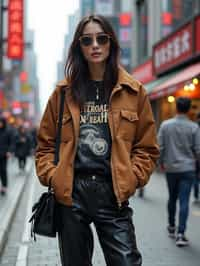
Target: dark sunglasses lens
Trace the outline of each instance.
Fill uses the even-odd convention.
[[[83,36],[80,40],[82,45],[87,46],[91,45],[93,41],[92,37],[86,36],[84,38]]]
[[[109,36],[107,35],[99,35],[96,37],[98,44],[103,45],[107,43],[108,43],[109,39]]]

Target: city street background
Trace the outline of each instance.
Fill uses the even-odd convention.
[[[158,131],[163,121],[176,116],[176,99],[181,96],[190,98],[192,103],[191,109],[188,115],[192,121],[197,122],[197,115],[200,111],[200,0],[61,0],[57,1],[41,0],[0,0],[0,117],[6,120],[9,131],[14,137],[20,127],[24,127],[28,135],[32,135],[31,152],[35,149],[36,141],[36,134],[46,104],[58,81],[63,80],[65,76],[64,70],[69,49],[78,23],[82,17],[95,13],[104,15],[113,27],[120,44],[120,63],[129,73],[132,77],[143,84],[150,101]],[[25,172],[19,171],[16,158],[12,156],[9,160],[8,167],[9,179],[7,195],[0,195],[0,266],[53,266],[60,265],[58,248],[56,239],[38,237],[36,242],[30,239],[30,225],[27,221],[31,214],[31,207],[44,189],[39,183],[35,173],[33,157],[29,157]],[[133,219],[135,227],[138,245],[142,253],[144,266],[200,266],[200,204],[193,204],[194,197],[192,192],[190,204],[190,216],[188,221],[187,236],[190,241],[189,247],[179,248],[175,246],[175,241],[167,237],[167,189],[163,172],[154,172],[149,183],[145,188],[144,198],[139,198],[138,193],[130,199],[130,206],[134,209]],[[94,266],[106,266],[98,241],[95,241],[94,260]],[[5,189],[0,182],[0,190]]]

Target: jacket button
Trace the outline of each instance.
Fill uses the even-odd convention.
[[[94,174],[92,177],[92,180],[95,180],[96,178],[96,176]]]

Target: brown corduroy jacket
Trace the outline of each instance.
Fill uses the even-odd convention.
[[[117,84],[113,89],[110,99],[108,115],[108,122],[112,138],[111,159],[111,166],[113,186],[116,197],[119,205],[135,193],[136,188],[144,186],[148,181],[151,174],[154,169],[157,157],[159,156],[159,151],[156,139],[156,132],[155,125],[148,97],[142,85],[131,77],[123,68],[119,68],[119,78]],[[80,121],[80,107],[73,101],[70,89],[66,80],[59,83],[49,99],[47,106],[42,118],[38,134],[38,144],[36,152],[36,169],[40,182],[47,187],[50,179],[58,201],[69,206],[72,204],[72,194],[74,171],[74,161],[78,144]],[[60,92],[62,88],[66,89],[63,119],[62,120],[62,127],[60,151],[60,159],[57,166],[53,165],[55,146],[55,139],[58,122],[58,118],[60,99]]]

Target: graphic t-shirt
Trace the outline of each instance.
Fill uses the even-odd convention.
[[[91,81],[87,91],[88,91],[86,101],[84,105],[81,109],[80,120],[80,131],[79,142],[76,155],[75,162],[75,172],[82,174],[98,174],[107,176],[111,176],[110,160],[111,148],[111,138],[110,131],[108,123],[108,104],[105,99],[105,95],[102,81]]]

